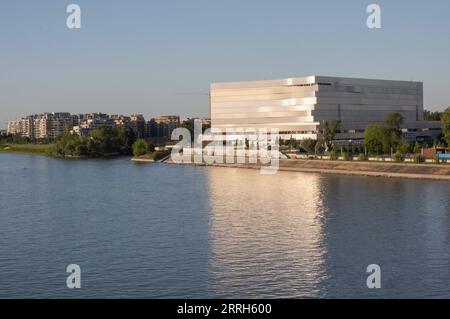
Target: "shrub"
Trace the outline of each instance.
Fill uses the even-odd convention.
[[[132,146],[133,151],[133,155],[137,157],[140,156],[147,154],[149,150],[149,146],[146,140],[142,139],[138,139]]]
[[[342,151],[342,156],[344,161],[351,161],[352,159],[352,158],[349,154],[349,153],[344,151],[343,153]]]
[[[441,161],[438,156],[439,155],[435,155],[433,159],[433,162],[436,164],[441,164]]]
[[[402,139],[399,143],[397,148],[397,152],[401,153],[403,155],[407,154],[409,152],[411,145],[406,141]]]
[[[366,161],[367,159],[365,155],[366,154],[360,153],[358,157],[358,161]]]
[[[338,156],[337,152],[333,149],[329,154],[330,158],[330,160],[338,160]]]
[[[405,158],[404,159],[404,155],[399,152],[397,152],[393,155],[392,159],[396,162],[403,162]]]
[[[321,155],[323,154],[325,150],[323,144],[323,142],[322,141],[318,141],[315,146],[315,155]]]
[[[301,148],[305,150],[308,155],[310,154],[314,154],[317,142],[316,140],[310,139],[304,139],[306,140],[302,140],[300,143]]]
[[[425,158],[419,154],[414,154],[413,158],[413,162],[416,163],[423,163],[425,162]]]
[[[415,154],[419,154],[421,153],[422,145],[421,147],[420,143],[416,142],[413,149],[413,153]]]

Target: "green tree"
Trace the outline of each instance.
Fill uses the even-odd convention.
[[[55,144],[49,151],[51,155],[60,156],[77,156],[76,148],[80,145],[80,139],[78,135],[76,135],[68,133],[61,133],[55,140]]]
[[[315,153],[315,149],[317,142],[317,140],[311,139],[308,138],[301,141],[300,144],[301,148],[305,150],[307,153],[308,154],[313,154]]]
[[[401,127],[404,120],[403,116],[400,113],[394,112],[387,115],[385,122],[386,128],[384,133],[383,148],[383,153],[389,153],[393,150],[397,150],[401,141]]]
[[[427,111],[429,110],[424,110],[423,114],[424,118],[424,121],[440,121],[441,119],[441,112],[435,111],[437,112]]]
[[[191,142],[193,142],[195,137],[194,135],[195,119],[190,119],[183,121],[180,126],[189,130],[191,137]]]
[[[80,144],[76,146],[75,152],[75,156],[89,156],[89,154],[87,144],[87,140],[86,138],[82,138],[80,141]]]
[[[329,153],[330,159],[331,160],[338,160],[339,156],[338,153],[334,147]]]
[[[342,120],[338,119],[336,120],[328,121],[324,121],[321,125],[319,129],[322,136],[324,145],[325,151],[329,152],[333,147],[333,142],[335,135],[339,132],[340,124],[341,126],[341,121]]]
[[[149,145],[147,141],[143,139],[138,139],[133,145],[132,147],[133,151],[133,155],[137,157],[140,156],[147,154],[149,151]]]
[[[403,139],[402,138],[397,146],[397,152],[398,152],[403,155],[407,154],[410,150],[411,146],[406,140]]]
[[[104,156],[104,149],[100,143],[100,142],[90,137],[89,137],[86,144],[87,150],[88,153],[90,157],[99,157]]]
[[[385,131],[381,126],[377,125],[370,125],[365,129],[364,138],[364,143],[365,147],[367,147],[368,152],[378,154],[382,153],[385,146],[385,142],[386,138]]]
[[[443,135],[444,142],[445,141],[449,147],[450,145],[450,107],[448,107],[441,115],[441,123]]]
[[[90,134],[90,138],[94,141],[93,145],[95,145],[95,149],[96,153],[98,153],[102,156],[107,154],[116,152],[118,151],[117,147],[118,145],[117,136],[115,133],[114,129],[108,126],[100,126],[93,130]]]
[[[127,155],[132,153],[132,146],[136,140],[136,137],[133,131],[129,126],[125,125],[119,125],[121,126],[117,126],[114,130],[117,140],[117,146],[121,154]]]
[[[149,145],[148,149],[149,153],[151,153],[155,152],[155,145],[153,143],[149,143]]]
[[[422,147],[420,143],[418,142],[416,142],[413,149],[413,153],[416,154],[420,154],[421,152]]]
[[[387,128],[392,131],[395,131],[399,132],[403,123],[404,119],[402,115],[401,114],[396,112],[389,113],[385,121]]]
[[[323,154],[325,151],[324,144],[323,140],[318,140],[316,144],[315,145],[315,155],[323,155]]]

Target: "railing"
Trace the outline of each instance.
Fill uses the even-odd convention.
[[[292,159],[304,159],[329,160],[331,156],[327,155],[311,155],[303,154],[287,153],[287,156]],[[394,158],[389,155],[380,155],[376,156],[374,155],[370,155],[365,159],[371,162],[396,162]],[[415,163],[414,154],[408,154],[404,155],[403,162],[410,163]],[[443,161],[443,164],[450,163],[450,154],[440,154],[438,159]],[[359,161],[359,155],[355,155],[353,156],[349,156],[349,161]],[[423,163],[436,163],[436,159],[423,159]],[[339,155],[338,160],[342,161],[345,160],[343,156]]]

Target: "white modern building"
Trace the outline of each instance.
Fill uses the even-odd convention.
[[[440,122],[423,122],[423,82],[418,82],[364,79],[322,76],[307,76],[309,77],[292,78],[277,80],[249,81],[211,84],[211,127],[224,131],[229,128],[259,129],[257,128],[278,129],[283,138],[303,139],[308,138],[317,138],[320,122],[341,119],[340,133],[335,138],[343,140],[362,140],[364,130],[368,125],[375,124],[383,125],[388,114],[394,112],[400,113],[404,118],[403,131],[409,139],[427,139],[436,137],[440,131]]]

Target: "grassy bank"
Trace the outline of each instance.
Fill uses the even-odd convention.
[[[49,151],[49,149],[54,145],[52,144],[3,144],[5,145],[0,145],[0,152],[22,153],[23,154],[44,155],[48,155]]]

